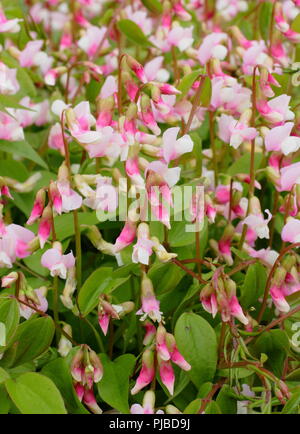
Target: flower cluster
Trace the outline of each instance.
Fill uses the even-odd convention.
[[[296,390],[299,367],[299,345],[297,331],[300,306],[300,106],[299,86],[300,62],[300,0],[112,0],[24,0],[20,8],[4,0],[0,4],[0,240],[0,368],[8,373],[3,374],[7,412],[29,408],[32,413],[39,413],[36,403],[19,404],[23,384],[37,384],[44,395],[48,389],[57,399],[50,411],[79,413],[113,411],[137,414],[239,412],[298,412],[300,395]]]

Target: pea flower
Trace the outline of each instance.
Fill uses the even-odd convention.
[[[41,260],[41,264],[45,267],[49,269],[51,276],[58,276],[63,279],[66,279],[67,275],[68,268],[74,267],[75,263],[75,259],[73,253],[71,252],[65,255],[62,254],[62,245],[58,242],[53,242],[53,248],[49,249],[42,255]]]

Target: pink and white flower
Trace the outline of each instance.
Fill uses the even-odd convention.
[[[181,137],[177,139],[180,129],[179,127],[168,128],[163,134],[162,141],[162,156],[168,165],[172,160],[176,159],[185,153],[192,152],[194,144],[190,136],[186,134]]]
[[[102,40],[107,30],[105,26],[99,28],[95,26],[91,25],[87,29],[84,35],[80,38],[78,42],[78,46],[85,52],[87,53],[90,58],[93,58],[96,54],[100,45],[100,43]],[[108,43],[105,39],[105,41],[102,47],[104,49],[108,48]]]
[[[294,119],[295,115],[290,109],[289,105],[291,97],[287,95],[283,94],[268,101],[264,100],[259,100],[257,103],[257,109],[263,118],[264,118],[269,122],[273,124],[280,124],[286,121],[290,121]]]
[[[162,319],[162,312],[158,309],[160,309],[160,302],[156,299],[152,283],[149,277],[144,273],[143,274],[141,288],[141,296],[142,304],[141,309],[137,310],[137,315],[142,315],[140,319],[141,321],[145,321],[148,316],[152,321],[160,323]]]
[[[284,226],[281,233],[281,237],[284,242],[296,243],[300,242],[300,220],[297,219],[292,217],[287,218],[287,222]]]
[[[252,229],[256,233],[259,238],[269,238],[269,231],[268,224],[272,218],[272,215],[268,209],[265,210],[268,216],[266,220],[264,217],[262,213],[258,214],[251,214],[246,217],[243,221],[244,225],[245,224]]]
[[[291,133],[294,126],[294,122],[288,122],[283,125],[278,126],[273,128],[266,133],[265,138],[265,143],[267,151],[281,151],[285,155],[295,152],[300,148],[300,138],[296,136],[292,136]]]
[[[145,265],[149,265],[149,259],[152,254],[153,242],[150,238],[149,228],[146,223],[140,223],[137,229],[137,242],[133,248],[132,261],[135,263],[140,263]]]
[[[7,19],[1,7],[0,9],[0,33],[15,33],[19,32],[20,28],[19,22],[23,21],[23,20],[18,18],[12,19]]]
[[[211,57],[218,58],[216,59],[223,60],[226,56],[228,51],[226,47],[222,43],[227,41],[228,37],[226,33],[215,33],[208,34],[208,36],[204,37],[203,41],[198,50],[197,56],[201,64],[205,65]]]
[[[71,252],[65,255],[62,252],[62,247],[60,243],[56,242],[53,244],[53,248],[49,249],[42,255],[41,260],[41,264],[45,267],[49,269],[51,276],[58,276],[63,279],[66,279],[68,270],[69,268],[74,267],[75,263],[75,259],[73,253]]]
[[[225,143],[229,143],[232,147],[236,149],[244,142],[253,140],[258,134],[256,129],[252,127],[248,127],[245,123],[238,121],[231,116],[222,114],[218,121],[219,132],[218,135]]]
[[[30,255],[29,245],[34,237],[34,233],[27,229],[15,224],[11,224],[2,228],[0,239],[0,268],[6,267],[11,269],[16,258],[24,258]]]

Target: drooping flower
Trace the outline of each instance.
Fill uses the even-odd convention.
[[[150,384],[153,379],[155,374],[154,361],[154,354],[152,350],[148,349],[147,349],[143,352],[142,361],[142,367],[138,377],[135,385],[131,391],[132,396],[133,395],[137,393],[149,384]]]
[[[143,272],[141,287],[141,296],[142,304],[141,309],[137,310],[137,315],[142,315],[140,319],[143,322],[147,317],[153,321],[157,321],[159,324],[162,320],[162,313],[160,310],[160,302],[156,299],[152,283],[149,277]]]

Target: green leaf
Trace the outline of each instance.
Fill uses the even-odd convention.
[[[11,406],[11,401],[7,392],[4,386],[5,385],[0,385],[0,414],[8,414],[9,411]]]
[[[198,315],[191,313],[184,313],[178,320],[175,327],[175,337],[180,352],[192,367],[192,369],[188,372],[193,383],[198,387],[204,383],[212,380],[216,371],[217,359],[217,341],[215,332],[208,322]]]
[[[221,389],[217,397],[216,402],[221,410],[222,414],[236,414],[237,410],[237,406],[236,401],[231,395],[230,397],[230,388],[228,385],[224,385]]]
[[[208,107],[210,103],[212,91],[212,87],[210,78],[209,77],[205,77],[201,93],[201,106],[204,107]]]
[[[35,110],[31,109],[20,104],[19,105],[18,98],[14,95],[5,95],[1,94],[0,97],[0,105],[6,107],[6,108],[10,108],[21,109],[30,111],[35,112]]]
[[[191,225],[191,223],[184,221],[180,221],[176,222],[172,222],[171,228],[168,235],[169,241],[171,247],[181,247],[186,246],[190,244],[194,244],[195,240],[195,232],[187,232],[186,229],[187,226]],[[206,244],[205,240],[207,237],[207,229],[208,231],[207,219],[205,219],[203,227],[200,232],[200,241],[201,251],[203,254],[203,248]]]
[[[251,156],[250,158],[250,153],[246,153],[232,164],[226,172],[230,175],[235,175],[239,173],[249,173],[250,169],[250,162]],[[261,153],[256,153],[254,159],[254,165],[256,171],[259,167],[261,163],[263,156]]]
[[[269,31],[271,23],[272,9],[273,5],[269,2],[265,2],[261,5],[260,9],[259,18],[259,26],[261,35],[265,41],[267,41],[269,37]]]
[[[22,414],[67,414],[62,397],[55,385],[49,378],[37,373],[25,373],[17,378],[16,380],[7,380],[5,385],[9,395]]]
[[[222,414],[222,412],[217,402],[215,401],[211,401],[207,406],[205,410],[205,414]]]
[[[11,177],[12,178],[17,180],[21,182],[24,182],[30,176],[28,171],[24,164],[22,162],[7,158],[8,159],[2,160],[0,160],[0,170],[1,176]]]
[[[298,13],[298,14],[294,20],[293,21],[291,25],[291,29],[297,32],[298,33],[300,33],[300,13]]]
[[[141,0],[144,6],[151,12],[155,14],[161,14],[163,10],[162,4],[157,0]]]
[[[290,347],[289,342],[288,336],[285,331],[277,329],[276,330],[272,330],[262,333],[256,340],[253,346],[253,352],[255,356],[259,358],[262,353],[266,354],[269,357],[265,364],[266,368],[271,370],[276,376],[281,377],[285,358]]]
[[[97,305],[99,301],[99,297],[101,293],[106,293],[106,294],[111,292],[128,280],[130,276],[124,277],[115,277],[111,267],[100,267],[92,273],[84,283],[79,293],[78,302],[81,313],[85,316],[91,312]]]
[[[114,408],[125,414],[129,413],[128,395],[129,389],[129,378],[132,374],[135,363],[135,357],[130,354],[125,354],[112,361],[111,362],[106,354],[101,354],[100,356],[103,366],[104,374],[102,379],[98,384],[98,388],[99,394],[104,401]]]
[[[162,263],[158,263],[153,265],[149,271],[149,276],[152,281],[154,287],[157,294],[162,294],[174,289],[184,276],[185,272],[176,265],[171,263],[164,264]]]
[[[0,322],[0,346],[6,346],[6,327],[4,323],[2,322]]]
[[[30,144],[25,141],[19,141],[11,142],[13,141],[0,140],[0,150],[9,153],[13,155],[17,155],[30,160],[34,162],[40,166],[46,169],[47,169],[47,165],[39,155],[30,145]]]
[[[13,366],[17,366],[35,359],[48,349],[53,339],[55,328],[52,318],[48,317],[40,317],[42,318],[30,319],[19,325],[16,335],[14,337],[14,347],[15,353],[13,361]]]
[[[140,45],[144,47],[150,47],[154,45],[148,40],[148,39],[139,26],[134,22],[128,19],[123,19],[119,21],[118,21],[117,25],[120,31],[132,42],[136,44]]]
[[[286,376],[286,380],[289,381],[296,382],[300,382],[300,368],[298,368],[294,370]]]
[[[11,298],[5,299],[0,299],[0,323],[5,324],[5,330],[6,342],[4,345],[0,341],[0,346],[4,346],[9,344],[15,333],[17,329],[19,322],[20,315],[19,314],[19,308],[18,304],[16,300]]]
[[[263,294],[266,283],[267,277],[265,268],[261,263],[256,263],[249,266],[246,273],[245,280],[241,288],[241,296],[240,300],[242,305],[245,307],[249,307],[257,303],[260,296]]]
[[[177,87],[177,89],[181,91],[181,94],[178,95],[177,98],[178,101],[185,97],[188,92],[191,88],[193,84],[199,76],[204,71],[199,69],[199,70],[194,71],[184,76],[179,83]]]
[[[78,298],[78,304],[82,314],[85,316],[91,312],[97,305],[99,301],[99,296],[107,290],[110,286],[113,280],[112,275],[112,267],[100,267],[92,273],[84,283],[80,290]]]
[[[201,407],[202,401],[200,398],[198,398],[194,400],[184,409],[183,414],[198,414]]]
[[[8,372],[4,369],[0,367],[0,384],[4,383],[4,382],[10,378],[10,376]]]
[[[41,372],[53,381],[63,397],[66,407],[69,413],[74,414],[90,414],[81,403],[78,398],[73,386],[73,382],[69,367],[65,359],[59,358],[44,366]]]
[[[300,405],[300,390],[299,390],[291,395],[293,396],[288,400],[283,409],[281,413],[284,414],[298,414],[298,408]]]

